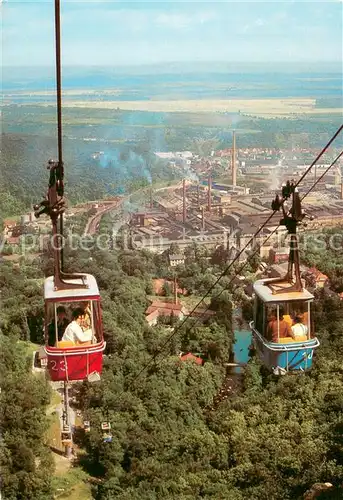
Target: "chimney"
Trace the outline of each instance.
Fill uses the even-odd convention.
[[[211,212],[211,196],[212,182],[211,171],[208,178],[208,211]]]
[[[340,195],[340,199],[343,200],[343,182],[339,185],[341,186]]]
[[[197,184],[197,204],[199,207],[200,201],[200,190],[199,181]]]
[[[236,186],[237,182],[237,178],[236,161],[236,134],[234,129],[233,133],[232,142],[232,185],[235,186]]]
[[[174,300],[174,304],[177,304],[178,302],[178,297],[177,284],[177,280],[175,275],[174,277],[173,284]]]
[[[205,211],[204,207],[202,207],[202,229],[204,232],[205,228],[205,217],[204,213]]]
[[[150,191],[150,209],[153,209],[153,190],[151,186]]]
[[[186,223],[186,214],[187,216],[186,209],[186,182],[184,178],[183,180],[183,223]]]

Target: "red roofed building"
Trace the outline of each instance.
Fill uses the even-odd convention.
[[[271,264],[278,264],[283,262],[287,262],[289,258],[289,249],[287,248],[271,248],[269,252],[269,259]]]
[[[156,324],[158,317],[173,317],[177,319],[182,320],[188,313],[182,304],[173,302],[161,301],[156,300],[152,302],[152,303],[147,309],[145,313],[146,315],[146,319],[150,325]]]
[[[184,354],[180,354],[180,357],[181,361],[187,361],[191,360],[196,362],[195,363],[199,365],[203,365],[204,364],[204,360],[201,358],[196,356],[189,352],[190,353]]]
[[[146,320],[150,326],[156,325],[158,319],[159,313],[158,309],[157,309],[146,315]]]
[[[314,267],[308,270],[308,273],[312,275],[314,277],[315,281],[315,287],[318,288],[323,288],[328,281],[328,276],[324,274],[320,271]]]
[[[16,226],[16,222],[10,219],[4,219],[3,222],[3,226],[5,230],[11,229]]]
[[[167,284],[169,285],[171,290],[173,290],[174,286],[174,285],[173,281],[162,279],[153,279],[152,281],[154,293],[157,295],[163,296],[165,291],[164,289],[164,285]],[[187,291],[188,290],[177,287],[177,294],[180,295],[186,295]]]
[[[231,148],[227,148],[222,150],[216,151],[216,156],[225,157],[231,157],[232,153],[232,149]]]

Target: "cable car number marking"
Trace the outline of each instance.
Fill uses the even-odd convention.
[[[51,360],[50,365],[51,370],[56,371],[66,371],[65,362],[64,360],[60,360],[58,363],[56,360]]]

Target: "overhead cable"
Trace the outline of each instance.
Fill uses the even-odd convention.
[[[249,248],[256,238],[271,220],[278,211],[274,210],[261,226],[249,240],[242,250],[240,251],[229,265],[225,269],[216,280],[214,284],[210,287],[197,304],[193,308],[190,312],[174,330],[168,338],[164,342],[157,352],[153,354],[148,362],[141,369],[131,382],[132,385],[141,375],[156,359],[164,350],[165,348],[185,324],[197,309],[209,295],[220,281],[228,272],[239,259],[245,251]],[[296,183],[294,187],[298,187],[299,185],[309,173],[313,167],[323,155],[338,136],[343,131],[343,123],[336,132],[322,149],[315,159]],[[248,265],[249,261],[257,252],[257,250],[252,254],[250,255],[248,260],[241,266],[237,272],[238,274]],[[343,150],[330,165],[326,170],[325,174],[330,170],[343,154]],[[263,243],[264,245],[275,233],[279,226],[279,224],[265,240]],[[313,185],[302,199],[316,186],[323,176],[323,174]],[[206,313],[209,308],[209,305],[201,314],[199,319]],[[228,283],[231,284],[234,278]],[[218,296],[223,292],[224,288]]]

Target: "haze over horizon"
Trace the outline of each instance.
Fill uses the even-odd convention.
[[[293,2],[289,0],[281,2],[143,2],[71,2],[62,0],[62,58],[64,66],[81,67],[88,66],[119,67],[186,63],[204,64],[210,61],[215,64],[266,64],[276,60],[280,64],[314,63],[324,61],[341,65],[342,57],[342,2]],[[2,66],[33,67],[45,67],[54,65],[54,10],[52,0],[39,0],[35,2],[9,0],[1,5],[3,21],[3,41]]]

